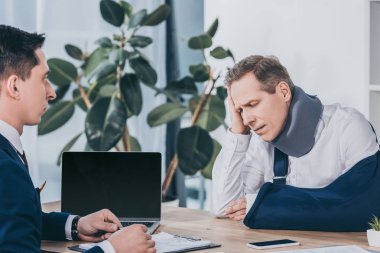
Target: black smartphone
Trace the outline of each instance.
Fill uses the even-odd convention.
[[[247,246],[251,248],[258,249],[265,249],[281,247],[290,246],[295,246],[300,245],[300,243],[296,241],[287,239],[280,239],[282,240],[265,241],[257,242],[253,242],[247,243]]]

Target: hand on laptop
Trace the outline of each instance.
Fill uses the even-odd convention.
[[[155,253],[156,251],[155,247],[155,243],[150,235],[146,234],[147,230],[147,226],[136,224],[124,228],[117,232],[111,235],[111,236],[108,240],[112,245],[117,253]]]
[[[77,225],[78,235],[81,240],[91,242],[99,242],[109,238],[111,234],[115,232],[122,227],[122,226],[119,220],[109,209],[104,209],[99,211],[80,218]]]
[[[246,214],[246,205],[247,207],[246,198],[244,197],[240,198],[240,199],[230,202],[229,205],[225,211],[225,215],[231,219],[239,221],[243,220]]]

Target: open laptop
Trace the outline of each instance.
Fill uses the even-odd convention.
[[[137,223],[147,225],[149,233],[152,233],[158,228],[161,217],[161,153],[137,152],[64,152],[62,159],[62,178],[61,205],[62,211],[82,216],[98,211],[105,208],[110,209],[120,220],[124,227],[125,226]]]

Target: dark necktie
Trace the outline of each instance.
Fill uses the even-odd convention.
[[[17,151],[17,153],[21,158],[23,162],[27,169],[28,169],[28,163],[26,158],[25,151],[23,151],[22,155],[21,153]]]

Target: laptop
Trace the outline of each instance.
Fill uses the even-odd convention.
[[[98,211],[105,208],[111,210],[120,220],[123,226],[127,226],[133,224],[143,224],[147,226],[149,233],[153,233],[158,227],[160,223],[161,217],[161,154],[152,152],[64,152],[62,159],[62,174],[61,207],[62,212],[66,212],[82,216]]]

